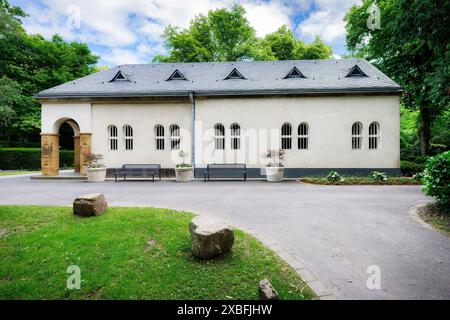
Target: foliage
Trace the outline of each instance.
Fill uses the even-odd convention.
[[[283,165],[281,162],[281,160],[283,160],[285,155],[285,151],[283,149],[279,149],[277,150],[267,150],[266,154],[265,155],[266,158],[270,159],[270,161],[267,165],[267,167],[283,167]]]
[[[260,44],[262,46],[271,50],[267,53],[276,60],[285,60],[308,59],[326,59],[332,57],[332,49],[321,41],[318,36],[313,43],[307,44],[302,41],[297,39],[292,31],[284,25],[276,31],[265,36]],[[261,59],[264,60],[272,60],[270,59]]]
[[[16,115],[15,109],[21,100],[21,90],[20,85],[16,82],[4,76],[0,80],[0,132],[7,129],[7,128],[12,122]]]
[[[41,170],[41,148],[0,148],[0,169],[5,170]],[[69,150],[60,150],[60,168],[73,168],[74,164],[74,152]]]
[[[60,36],[56,35],[49,41],[38,35],[27,35],[21,25],[20,19],[27,15],[18,7],[10,6],[7,0],[0,0],[0,95],[6,94],[6,97],[0,100],[0,141],[9,141],[9,144],[23,145],[29,140],[34,141],[35,146],[39,145],[40,115],[40,107],[33,96],[40,91],[87,75],[94,72],[98,57],[92,54],[87,45],[75,42],[67,43]]]
[[[413,161],[418,157],[420,152],[419,148],[418,137],[419,111],[406,108],[402,103],[400,111],[401,115],[400,130],[400,143],[401,159],[404,160]]]
[[[340,182],[344,181],[344,178],[336,171],[332,171],[326,176],[327,181],[332,182]]]
[[[371,177],[374,181],[378,182],[387,181],[388,178],[386,174],[387,173],[375,171],[371,173]]]
[[[376,3],[379,7],[381,12],[381,29],[370,29],[365,25],[370,14],[366,11],[376,0],[364,0],[361,5],[352,7],[345,17],[347,36],[347,45],[350,50],[374,62],[379,68],[403,87],[405,91],[402,100],[407,109],[416,109],[420,111],[420,122],[421,154],[429,154],[431,123],[440,117],[450,105],[450,66],[448,62],[450,58],[450,44],[447,37],[450,32],[450,2],[442,0],[377,0]]]
[[[304,177],[300,179],[301,182],[306,183],[322,185],[416,185],[421,184],[421,181],[422,180],[408,177],[390,177],[385,181],[375,181],[372,177],[356,176],[347,176],[343,177],[342,176],[342,180],[333,181],[329,181],[326,177]]]
[[[0,299],[82,299],[130,299],[134,300],[161,299],[175,300],[206,299],[224,300],[229,299],[258,299],[257,283],[264,278],[269,279],[277,290],[281,299],[311,299],[315,296],[292,268],[253,237],[239,230],[235,230],[235,241],[232,251],[214,260],[200,262],[191,255],[191,239],[187,228],[193,214],[173,210],[150,208],[109,208],[104,215],[94,218],[79,218],[74,216],[70,207],[34,206],[0,206],[0,228],[8,233],[1,238],[0,255]],[[66,271],[69,265],[77,265],[81,268],[82,281],[80,290],[67,290],[66,285],[68,275]]]
[[[400,162],[401,169],[402,175],[407,176],[413,176],[421,172],[425,169],[425,164],[411,161],[407,161],[405,160]]]
[[[261,38],[256,37],[254,29],[245,16],[245,9],[240,5],[235,5],[229,9],[210,10],[207,15],[198,15],[191,22],[189,28],[182,30],[178,27],[170,25],[166,27],[163,37],[168,54],[167,56],[159,55],[155,57],[153,61],[164,62],[200,62],[254,60],[260,61],[273,60],[302,59],[321,59],[330,58],[332,53],[331,47],[326,45],[318,37],[312,44],[306,44],[302,41],[297,39],[292,31],[285,26],[281,27],[276,31]]]
[[[438,204],[443,208],[450,211],[450,150],[439,155],[430,158],[427,163],[423,180],[424,182],[424,186],[423,190],[427,196],[431,196],[436,198]]]
[[[186,163],[185,159],[188,155],[188,153],[186,151],[182,150],[180,150],[178,154],[182,159],[182,163],[176,165],[176,168],[189,168],[193,165]]]
[[[99,154],[89,154],[85,155],[85,158],[88,164],[87,163],[88,168],[105,168],[105,166],[102,162],[103,159],[103,155]]]

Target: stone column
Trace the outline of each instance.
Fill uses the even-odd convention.
[[[47,176],[59,176],[59,134],[49,134],[41,134],[41,169],[42,175]]]
[[[80,137],[78,136],[74,136],[74,172],[76,173],[80,173]]]
[[[80,175],[87,175],[87,167],[88,163],[87,162],[86,155],[90,154],[91,153],[92,141],[92,134],[90,133],[81,133],[79,134],[80,144]]]

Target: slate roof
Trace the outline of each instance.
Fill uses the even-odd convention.
[[[379,92],[383,93],[402,92],[401,87],[367,61],[363,59],[345,59],[250,62],[178,63],[123,65],[100,72],[48,89],[37,94],[36,98],[93,98],[126,97],[179,96],[188,96],[191,91],[200,96],[229,95],[286,94],[313,94],[371,92]],[[345,77],[356,64],[368,77]],[[283,79],[295,67],[303,74],[306,78]],[[235,67],[245,79],[225,79]],[[167,80],[173,73],[178,69],[187,80]],[[120,70],[128,80],[111,81],[117,74]]]

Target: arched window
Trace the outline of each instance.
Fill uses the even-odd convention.
[[[241,136],[241,130],[239,124],[235,123],[234,123],[230,126],[231,132],[231,149],[234,150],[239,150],[240,148]]]
[[[133,150],[133,130],[131,126],[127,125],[126,124],[123,128],[124,136],[124,140],[125,150]]]
[[[352,126],[352,149],[356,150],[362,148],[363,134],[363,127],[361,123],[359,122],[355,122]]]
[[[372,122],[369,127],[369,149],[379,149],[380,145],[380,128],[378,123],[376,122]]]
[[[108,144],[109,150],[118,150],[118,131],[116,126],[112,125],[108,126]]]
[[[292,147],[292,128],[291,124],[287,123],[285,123],[282,125],[281,132],[281,149],[285,150],[287,149],[291,149]]]
[[[156,125],[155,128],[155,134],[156,150],[164,150],[164,127],[161,125]]]
[[[301,123],[298,128],[298,149],[308,149],[309,147],[309,127],[307,123]]]
[[[215,145],[215,149],[217,149],[221,150],[225,149],[225,129],[223,125],[221,124],[217,124],[214,126],[215,136],[214,134]]]
[[[171,125],[169,129],[170,131],[170,138],[171,150],[179,150],[180,148],[180,143],[181,139],[180,134],[180,129],[178,125],[174,124],[175,125]]]

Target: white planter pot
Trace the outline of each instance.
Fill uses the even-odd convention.
[[[106,176],[107,168],[87,168],[87,172],[88,182],[104,182],[106,178]]]
[[[266,171],[267,181],[270,182],[279,182],[283,180],[284,168],[282,167],[266,167]]]
[[[193,180],[193,168],[191,167],[186,167],[184,168],[175,168],[176,177],[176,181],[179,182],[188,182]]]

